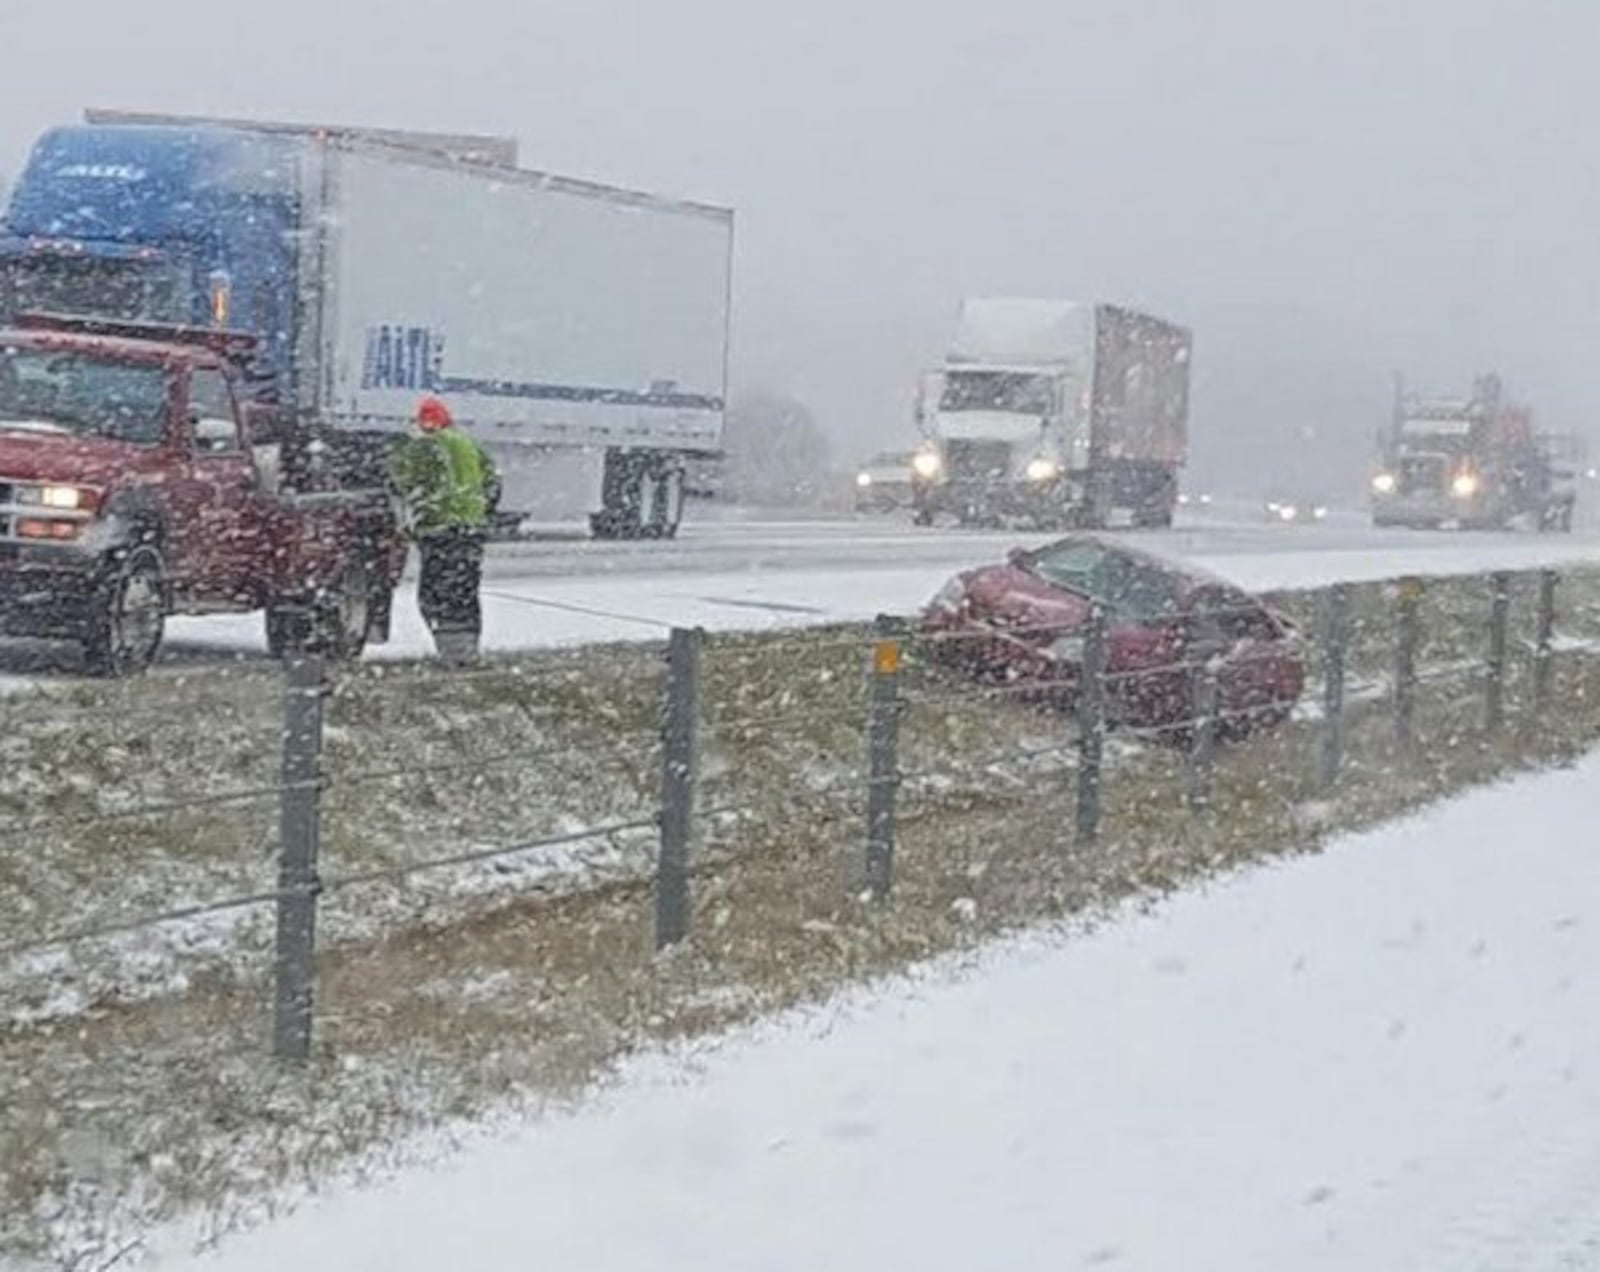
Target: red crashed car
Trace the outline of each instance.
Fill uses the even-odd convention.
[[[1108,623],[1105,699],[1109,720],[1133,727],[1179,730],[1194,718],[1196,669],[1203,665],[1215,669],[1220,730],[1234,736],[1283,720],[1304,690],[1305,662],[1302,643],[1292,623],[1233,585],[1197,569],[1130,548],[1102,536],[1085,534],[1067,537],[1037,550],[1012,552],[1006,563],[965,572],[948,582],[926,609],[921,626],[939,660],[986,683],[1017,687],[1020,696],[1069,701],[1076,696],[1086,628],[1094,605],[1103,606]]]

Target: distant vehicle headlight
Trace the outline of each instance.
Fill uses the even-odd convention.
[[[919,476],[928,479],[936,478],[942,470],[942,461],[938,453],[932,450],[925,450],[917,453],[913,459],[912,464],[913,471]]]
[[[1324,506],[1319,505],[1313,508],[1313,518],[1316,520],[1322,520],[1326,518],[1328,514],[1328,509]]]
[[[1058,464],[1053,460],[1043,457],[1036,457],[1027,464],[1025,473],[1028,480],[1036,482],[1043,482],[1052,480],[1059,475],[1060,469]]]
[[[1278,507],[1278,514],[1281,520],[1287,522],[1295,520],[1298,515],[1298,510],[1296,506],[1291,504],[1285,504]]]
[[[866,488],[871,486],[873,482],[871,474],[866,472],[859,472],[856,478],[856,485],[861,488]]]
[[[1454,495],[1459,498],[1470,498],[1479,492],[1481,485],[1480,480],[1474,473],[1459,473],[1453,480],[1451,488]]]
[[[1186,493],[1180,493],[1178,496],[1178,504],[1181,506],[1188,506],[1191,501],[1191,497]]]
[[[1199,503],[1203,506],[1209,506],[1212,502],[1212,496],[1208,493],[1202,493],[1199,497]]]
[[[1397,484],[1395,475],[1388,472],[1383,472],[1374,476],[1372,480],[1372,489],[1381,494],[1389,494],[1395,491]]]

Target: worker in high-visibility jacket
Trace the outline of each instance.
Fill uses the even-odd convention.
[[[420,402],[415,419],[417,432],[397,446],[390,460],[390,476],[405,506],[407,524],[420,554],[419,606],[442,659],[457,665],[477,657],[482,628],[480,592],[484,546],[500,494],[498,473],[482,446],[454,425],[450,410],[440,398],[429,396]]]

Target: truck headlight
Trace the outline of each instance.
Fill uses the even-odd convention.
[[[1451,489],[1455,497],[1464,499],[1470,498],[1478,493],[1481,485],[1479,478],[1474,473],[1460,473],[1453,479]]]
[[[1055,479],[1059,474],[1060,470],[1059,465],[1053,460],[1043,457],[1037,457],[1029,461],[1025,469],[1025,474],[1028,480],[1040,483]]]
[[[1313,519],[1318,520],[1324,520],[1328,514],[1328,509],[1324,506],[1319,505],[1314,507],[1312,511]]]
[[[870,473],[862,472],[856,476],[856,485],[860,488],[869,488],[872,484],[872,477]]]
[[[57,510],[75,511],[92,509],[97,502],[98,492],[91,488],[67,485],[51,485],[19,486],[14,496],[19,504]]]
[[[1372,480],[1372,487],[1378,494],[1389,494],[1395,491],[1397,483],[1395,474],[1387,472],[1383,472],[1374,476]]]
[[[942,470],[942,461],[938,453],[932,450],[918,451],[912,462],[913,471],[919,476],[926,479],[932,479],[938,476]]]
[[[1298,510],[1296,506],[1291,504],[1285,504],[1278,507],[1278,514],[1281,519],[1286,522],[1292,521],[1296,519],[1298,515]]]

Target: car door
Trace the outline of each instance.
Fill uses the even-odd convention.
[[[191,592],[197,600],[245,605],[258,602],[266,585],[263,567],[269,547],[267,502],[230,380],[220,369],[198,367],[189,372],[187,400],[188,454],[185,563]]]

